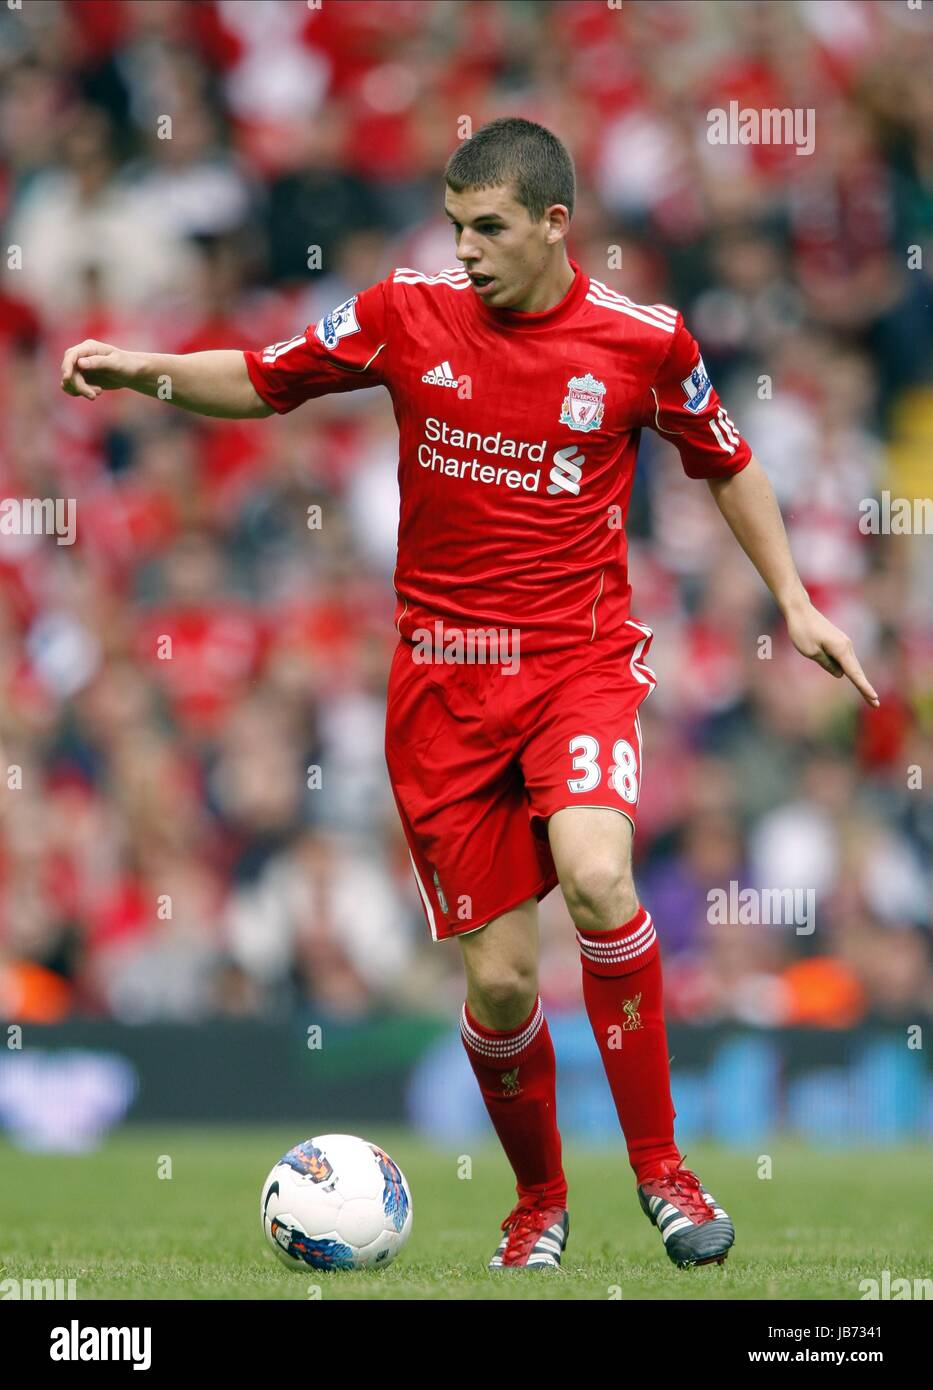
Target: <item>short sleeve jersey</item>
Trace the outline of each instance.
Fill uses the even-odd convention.
[[[694,479],[726,478],[747,466],[752,452],[719,399],[696,342],[676,309],[664,304],[641,305],[590,277],[571,259],[574,280],[560,302],[539,314],[497,309],[483,302],[460,267],[431,275],[403,268],[345,301],[291,339],[244,354],[252,384],[265,402],[283,414],[320,395],[380,385],[390,392],[399,429],[400,516],[395,584],[398,633],[408,639],[439,620],[448,627],[518,629],[524,651],[559,649],[620,631],[631,611],[625,528],[641,429],[650,427],[677,447],[685,474]]]

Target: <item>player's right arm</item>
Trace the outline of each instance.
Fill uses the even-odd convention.
[[[288,413],[307,400],[329,393],[352,391],[375,385],[387,385],[386,366],[391,329],[391,277],[353,296],[291,338],[256,350],[218,350],[176,355],[129,351],[90,339],[67,350],[62,363],[62,390],[94,401],[101,391],[127,387],[203,415],[227,418],[249,418]]]
[[[65,351],[61,371],[61,386],[66,393],[94,400],[102,391],[126,388],[166,401],[188,411],[218,418],[257,418],[273,414],[273,407],[265,402],[254,387],[242,351],[218,350],[181,354],[164,354],[130,351],[96,340],[86,340]]]

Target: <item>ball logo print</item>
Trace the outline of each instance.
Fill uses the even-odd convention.
[[[370,1145],[380,1167],[385,1183],[383,1195],[383,1207],[385,1214],[392,1222],[396,1231],[400,1233],[405,1229],[411,1209],[411,1200],[401,1171],[391,1158],[382,1149],[375,1145]]]
[[[400,1168],[381,1147],[351,1135],[332,1134],[309,1139],[291,1149],[276,1163],[264,1183],[260,1201],[260,1216],[264,1235],[280,1261],[291,1270],[358,1270],[390,1264],[409,1238],[412,1225],[412,1201],[409,1187]]]
[[[281,1161],[291,1167],[300,1174],[322,1184],[330,1182],[333,1177],[333,1168],[321,1150],[312,1140],[297,1146],[288,1152]]]

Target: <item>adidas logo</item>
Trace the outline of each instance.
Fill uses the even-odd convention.
[[[442,364],[440,364],[422,376],[422,383],[446,387],[456,388],[459,384],[453,373],[449,362],[445,360]]]

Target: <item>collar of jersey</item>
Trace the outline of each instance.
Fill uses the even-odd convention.
[[[476,305],[481,314],[491,325],[508,330],[535,331],[553,326],[573,314],[585,298],[588,288],[589,278],[572,258],[568,257],[569,263],[575,274],[574,280],[563,299],[547,310],[536,312],[527,312],[509,309],[499,309],[488,305],[481,299],[476,299]]]

